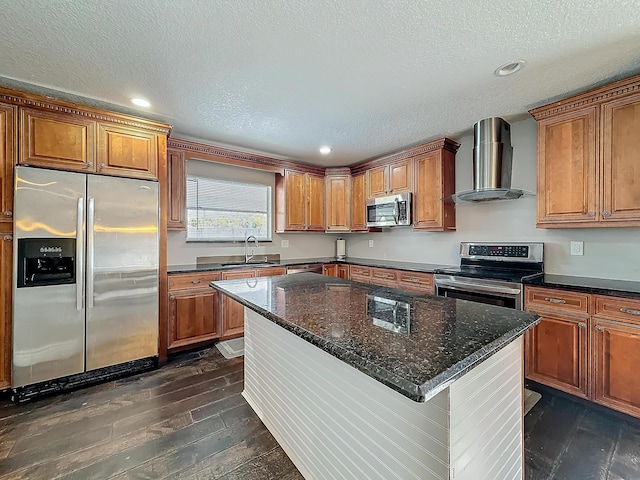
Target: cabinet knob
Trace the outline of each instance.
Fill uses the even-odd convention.
[[[106,165],[104,163],[100,163],[100,164],[99,168],[101,169],[105,168]]]
[[[585,322],[579,322],[578,324],[580,328],[586,328],[587,326]]]
[[[600,332],[604,331],[604,327],[600,326],[597,326],[595,327],[597,331],[602,331]]]
[[[12,216],[12,211],[5,211],[4,214],[5,216],[10,217]]]
[[[11,235],[5,235],[3,238],[4,241],[11,241],[13,240],[13,236]]]
[[[620,308],[620,312],[632,315],[635,315],[640,316],[640,310],[630,309],[626,308],[622,307],[624,308]]]
[[[201,280],[192,280],[192,282],[190,283],[197,284],[201,283]]]
[[[170,296],[169,299],[171,300],[175,300],[175,296]]]
[[[595,212],[593,211],[588,211],[587,213],[587,217],[588,216],[592,217],[595,216]]]
[[[87,167],[93,167],[94,163],[93,165],[93,162],[90,161],[86,163]]]
[[[611,216],[611,211],[607,210],[605,210],[602,212],[602,216],[604,217],[608,217]]]

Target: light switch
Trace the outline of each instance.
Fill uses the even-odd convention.
[[[584,255],[584,242],[582,241],[571,241],[570,244],[570,251],[571,255],[580,256]]]
[[[374,240],[370,239],[372,240],[369,240],[369,247],[372,248],[374,247]]]

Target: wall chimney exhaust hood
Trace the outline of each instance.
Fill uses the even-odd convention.
[[[491,117],[477,122],[474,126],[473,171],[473,189],[456,193],[449,198],[456,203],[473,202],[480,202],[515,199],[525,195],[529,196],[535,194],[523,190],[511,188],[512,160],[513,149],[511,144],[510,125],[500,117]]]

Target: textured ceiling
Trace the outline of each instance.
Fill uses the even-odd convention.
[[[467,132],[477,120],[490,116],[518,117],[531,108],[604,81],[640,71],[640,16],[637,0],[542,0],[534,2],[503,1],[331,0],[300,1],[228,0],[128,0],[100,1],[0,0],[0,75],[5,86],[15,80],[86,97],[174,124],[174,135],[321,165],[344,165],[445,135],[454,137]],[[514,76],[498,78],[493,73],[498,65],[524,58],[527,66]],[[136,95],[150,99],[152,108],[135,110],[128,100]],[[317,152],[320,144],[332,145],[333,153],[325,158]]]

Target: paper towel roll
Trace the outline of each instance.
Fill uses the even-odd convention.
[[[344,239],[340,238],[336,241],[336,258],[339,259],[344,259],[346,256],[346,242]]]

